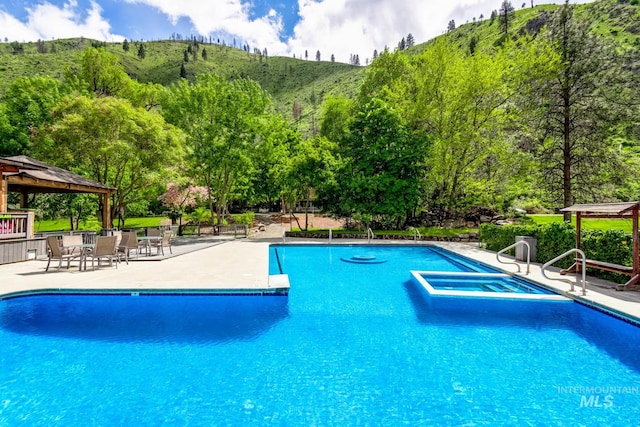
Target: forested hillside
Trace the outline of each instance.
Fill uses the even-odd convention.
[[[541,212],[578,202],[640,199],[640,142],[638,83],[640,72],[640,8],[637,1],[600,0],[590,4],[515,8],[508,0],[463,26],[450,21],[447,35],[408,47],[404,39],[391,51],[384,51],[367,67],[323,61],[268,56],[267,50],[238,49],[201,39],[106,44],[84,39],[0,44],[0,155],[25,154],[77,171],[120,189],[112,203],[114,212],[142,213],[162,209],[157,200],[168,182],[179,182],[180,192],[204,194],[199,215],[221,216],[232,207],[290,205],[311,199],[333,213],[387,229],[442,222],[446,218],[467,218],[486,210],[506,213],[515,208]],[[70,211],[86,202],[68,201]],[[168,208],[182,212],[187,206],[177,205]]]
[[[104,43],[87,39],[67,39],[33,43],[0,43],[0,94],[4,94],[12,81],[17,77],[46,75],[62,80],[66,69],[78,67],[81,53],[88,47],[100,47],[117,56],[120,63],[129,76],[142,83],[155,83],[168,86],[179,81],[182,77],[192,80],[198,75],[213,72],[232,78],[240,77],[254,79],[273,97],[275,109],[293,122],[300,122],[305,132],[311,129],[313,119],[318,120],[318,109],[325,96],[332,95],[354,96],[364,74],[364,68],[335,62],[297,59],[284,57],[271,57],[262,53],[249,52],[215,43],[201,42],[195,39],[177,41],[127,42],[126,47],[121,43]]]

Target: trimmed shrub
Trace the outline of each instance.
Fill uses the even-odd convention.
[[[496,252],[516,242],[516,236],[531,236],[537,238],[536,253],[536,262],[544,263],[575,247],[575,229],[571,224],[560,222],[537,226],[533,225],[529,226],[514,225],[500,226],[489,224],[485,224],[480,227],[479,240],[486,244],[486,248]],[[632,236],[619,230],[609,230],[605,231],[591,230],[582,232],[582,248],[587,258],[604,262],[631,266],[633,254]],[[624,275],[596,269],[588,269],[588,274],[597,277],[619,283],[624,283],[630,278]],[[560,268],[567,268],[572,264],[575,257],[568,256],[553,265]],[[515,254],[512,249],[510,255]]]
[[[479,232],[479,240],[486,244],[486,249],[497,252],[510,245],[515,243],[516,239],[516,236],[536,236],[538,227],[534,225],[515,225],[501,226],[493,224],[481,224]],[[515,251],[511,250],[509,254],[514,255]]]

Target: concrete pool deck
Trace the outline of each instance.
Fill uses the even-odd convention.
[[[173,255],[147,257],[141,254],[128,264],[121,263],[118,268],[105,266],[92,271],[89,263],[87,271],[79,271],[77,262],[69,269],[63,268],[57,272],[57,263],[53,262],[49,272],[45,272],[47,258],[0,266],[0,297],[40,290],[61,291],[176,291],[213,292],[218,291],[241,292],[287,292],[288,280],[275,276],[269,276],[269,244],[282,242],[280,229],[273,233],[255,233],[245,239],[221,238],[198,238],[177,240],[173,247]],[[577,281],[575,275],[561,277],[558,269],[550,269],[547,276],[564,281],[546,279],[541,273],[540,264],[531,263],[531,274],[516,274],[547,286],[570,298],[629,317],[640,323],[640,291],[619,292],[612,289],[615,284],[587,276],[587,295],[582,297],[581,288],[576,282],[575,292],[569,292],[570,286],[565,280]],[[499,263],[496,259],[496,254],[482,249],[476,244],[435,242],[426,242],[418,244],[430,244],[442,247],[514,274],[518,268],[513,265]],[[327,243],[326,241],[295,239],[288,238],[286,243]],[[363,240],[334,240],[333,244],[363,244]],[[386,241],[374,242],[380,244],[409,244],[407,241]],[[526,264],[520,261],[521,271],[526,271]]]

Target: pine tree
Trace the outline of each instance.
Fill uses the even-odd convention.
[[[488,25],[492,25],[496,18],[498,14],[499,13],[495,10],[494,9],[491,13],[490,18],[490,24]]]
[[[406,46],[406,42],[404,36],[398,44],[398,49],[401,50],[405,50]]]
[[[449,32],[453,31],[456,27],[455,21],[453,19],[449,21],[447,28],[447,32]]]
[[[309,51],[305,50],[305,60],[308,60],[308,52]]]
[[[129,42],[127,39],[124,39],[122,47],[123,47],[124,52],[126,52],[128,53],[130,49]]]
[[[470,41],[469,46],[469,50],[471,55],[473,55],[475,52],[477,46],[478,40],[476,35],[473,35]]]
[[[186,49],[183,53],[183,62],[188,63],[189,61],[189,54]]]
[[[319,61],[317,62],[321,61],[321,54],[319,50],[316,53],[316,61]]]
[[[498,18],[499,26],[505,36],[507,36],[511,25],[515,17],[515,10],[510,1],[508,0],[504,0],[499,10],[498,14]]]
[[[137,55],[139,58],[140,59],[144,59],[146,56],[146,51],[145,47],[143,43],[141,43],[139,47]]]
[[[47,49],[45,44],[43,40],[38,39],[37,42],[37,49],[38,53],[47,53]]]
[[[180,78],[182,78],[186,79],[187,75],[185,65],[184,67],[184,63],[181,64],[180,73]]]
[[[335,57],[333,53],[331,56],[331,62],[335,62]]]
[[[406,38],[406,47],[409,48],[413,47],[415,44],[415,40],[412,34],[410,33],[409,33]]]
[[[202,54],[201,52],[202,58],[205,62],[206,61],[208,57],[207,53],[206,48],[203,47]]]

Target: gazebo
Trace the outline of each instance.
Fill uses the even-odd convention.
[[[8,209],[8,192],[15,192],[20,193],[20,208],[27,208],[28,194],[39,193],[85,193],[98,194],[102,199],[102,226],[106,229],[112,227],[110,208],[110,197],[116,189],[60,168],[47,164],[26,156],[15,156],[11,157],[0,158],[0,213],[6,213]]]
[[[630,290],[640,288],[640,261],[639,220],[640,202],[634,200],[634,202],[590,204],[578,204],[561,209],[561,212],[565,212],[576,213],[576,248],[581,250],[581,237],[582,219],[585,218],[631,219],[632,223],[633,259],[632,266],[627,266],[599,261],[595,260],[585,259],[585,264],[587,267],[599,269],[631,276],[630,280],[623,285],[619,285],[616,290]],[[562,272],[580,272],[581,262],[575,262],[572,266]]]

